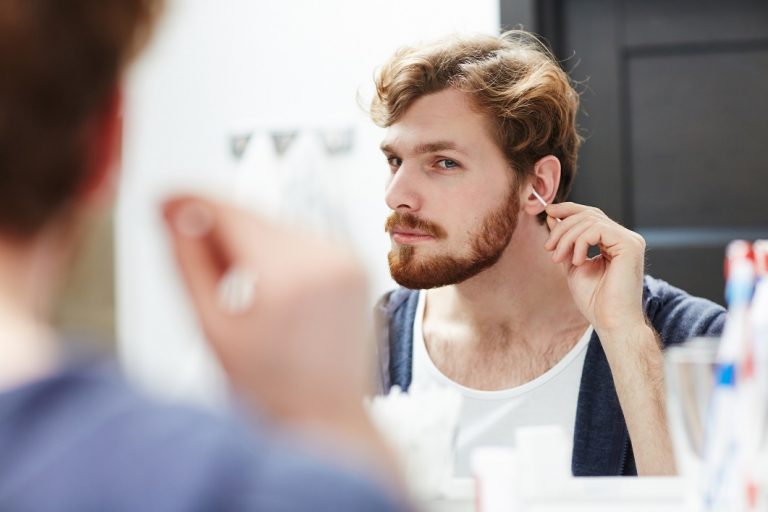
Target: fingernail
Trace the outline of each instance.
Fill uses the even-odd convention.
[[[191,238],[198,238],[204,236],[211,230],[213,223],[213,218],[212,214],[208,208],[197,202],[190,202],[180,206],[173,212],[171,220],[176,230],[182,235]]]

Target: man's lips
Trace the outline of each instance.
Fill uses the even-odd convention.
[[[431,235],[420,231],[404,229],[396,229],[392,231],[391,235],[394,242],[400,244],[409,244],[432,240],[435,238]]]

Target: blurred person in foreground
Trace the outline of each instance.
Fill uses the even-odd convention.
[[[676,471],[664,407],[662,347],[696,336],[719,336],[725,316],[723,308],[644,274],[645,241],[592,206],[566,202],[574,180],[580,139],[576,124],[579,98],[565,72],[547,49],[530,32],[514,31],[498,36],[455,37],[397,51],[379,70],[371,111],[375,123],[388,129],[381,146],[390,170],[385,200],[392,213],[385,225],[393,243],[388,259],[392,276],[402,287],[384,296],[379,309],[382,320],[380,374],[383,393],[395,384],[404,389],[434,386],[453,388],[464,397],[457,440],[458,473],[468,474],[471,449],[484,445],[514,445],[517,427],[557,424],[573,440],[572,471],[577,476],[664,475]],[[589,247],[598,247],[599,253],[590,258]]]
[[[205,333],[250,413],[216,417],[196,410],[153,403],[128,387],[110,364],[85,355],[59,340],[49,323],[49,311],[56,285],[68,271],[88,213],[111,200],[119,135],[122,79],[128,64],[149,38],[161,4],[153,0],[0,0],[0,343],[0,510],[261,510],[388,511],[402,508],[388,457],[365,414],[361,398],[365,392],[364,315],[365,280],[359,266],[341,251],[217,203],[193,196],[172,199],[163,207],[175,252]],[[232,304],[217,298],[223,276],[235,274],[254,292]]]

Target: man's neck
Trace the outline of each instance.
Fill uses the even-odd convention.
[[[511,242],[498,262],[490,268],[462,283],[428,291],[423,321],[423,336],[431,358],[440,370],[455,381],[470,388],[488,390],[507,389],[531,381],[556,365],[575,344],[588,327],[588,323],[572,300],[563,266],[552,262],[550,253],[543,248],[548,235],[546,228],[534,222],[516,229]]]
[[[0,237],[0,327],[0,390],[11,388],[41,377],[50,372],[56,364],[57,352],[53,334],[45,319],[48,304],[55,288],[57,266],[53,254],[57,254],[48,235],[42,235],[31,240],[22,242],[18,240]]]
[[[572,300],[563,266],[552,262],[550,253],[543,248],[548,235],[546,227],[539,225],[521,225],[516,230],[510,243],[498,262],[494,266],[459,284],[428,291],[428,311],[425,317],[464,324],[469,327],[493,325],[509,327],[511,331],[526,331],[545,332],[569,324],[582,324],[586,328],[585,320]]]

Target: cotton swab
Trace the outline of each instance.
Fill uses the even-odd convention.
[[[536,199],[547,209],[548,205],[544,199],[537,193],[535,189],[531,188],[532,192]],[[561,222],[561,219],[557,218],[555,218],[557,222]]]

